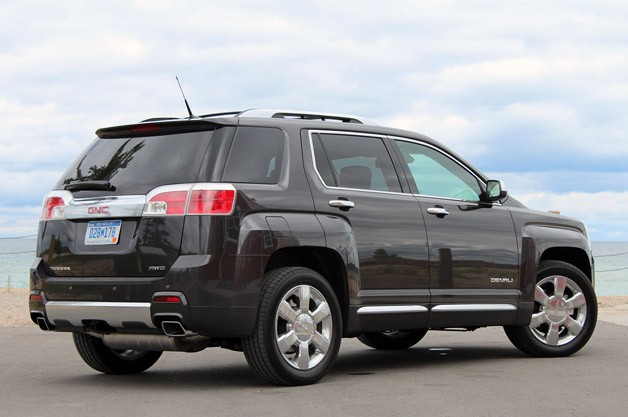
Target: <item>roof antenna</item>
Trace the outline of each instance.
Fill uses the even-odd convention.
[[[183,96],[184,100],[189,116],[190,119],[195,117],[192,112],[189,105],[181,86],[180,82],[179,81],[178,76],[175,76],[181,92]]]

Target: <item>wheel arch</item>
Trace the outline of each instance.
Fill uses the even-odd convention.
[[[341,308],[343,320],[343,328],[346,323],[349,301],[349,295],[347,281],[347,274],[345,264],[339,253],[332,249],[325,247],[302,246],[280,248],[272,254],[266,264],[264,272],[265,275],[278,268],[296,266],[306,267],[315,271],[325,278],[329,282],[335,293]]]

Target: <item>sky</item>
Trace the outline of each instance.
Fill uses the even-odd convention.
[[[0,1],[0,237],[36,234],[42,199],[73,160],[95,137],[95,129],[160,116],[187,117],[175,76],[179,77],[195,114],[260,107],[281,108],[358,114],[384,125],[420,132],[443,142],[492,178],[505,181],[509,193],[530,207],[542,210],[556,210],[584,221],[593,240],[628,240],[628,2],[622,1],[430,1],[172,1]]]

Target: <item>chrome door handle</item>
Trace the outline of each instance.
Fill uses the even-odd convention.
[[[449,212],[447,209],[440,207],[430,207],[432,208],[428,208],[427,211],[430,215],[431,214],[435,215],[439,217],[443,217],[449,214]]]
[[[329,202],[329,206],[339,208],[342,210],[348,210],[355,207],[355,203],[351,201],[338,199],[336,200],[330,200]]]

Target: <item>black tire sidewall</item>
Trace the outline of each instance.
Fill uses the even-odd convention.
[[[559,357],[571,355],[579,350],[588,342],[594,331],[597,319],[597,299],[591,283],[584,273],[577,268],[564,262],[556,261],[547,261],[540,264],[537,276],[537,283],[547,277],[555,275],[562,275],[572,280],[581,290],[586,300],[586,317],[585,322],[581,331],[574,339],[565,345],[557,346],[549,346],[539,341],[533,334],[529,326],[524,326],[520,329],[525,340],[521,340],[526,344],[530,354],[537,356]]]
[[[271,292],[266,292],[263,296],[268,297],[272,308],[268,310],[267,317],[261,317],[267,330],[264,336],[264,342],[267,346],[268,351],[272,353],[269,358],[276,371],[290,384],[300,385],[313,383],[322,378],[333,364],[337,355],[340,346],[342,331],[341,311],[335,294],[332,288],[324,278],[314,271],[304,268],[286,268],[291,270],[288,276],[284,276],[281,283]],[[333,326],[329,349],[320,363],[308,370],[298,370],[286,362],[278,348],[275,335],[275,318],[279,303],[288,291],[299,285],[308,285],[317,289],[325,298],[331,311]]]

